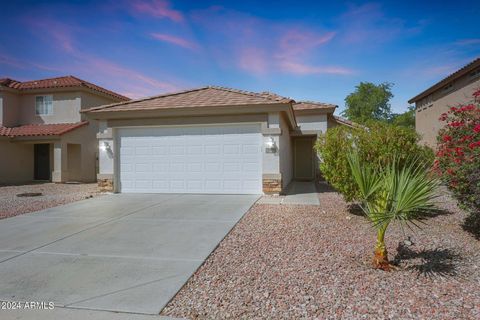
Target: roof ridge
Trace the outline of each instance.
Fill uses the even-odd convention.
[[[438,81],[425,90],[415,96],[409,100],[408,99],[408,103],[410,103],[415,102],[436,91],[449,82],[457,79],[457,75],[459,77],[465,75],[461,73],[472,67],[476,68],[475,64],[480,63],[480,56],[479,56],[472,61],[450,74],[443,78]]]
[[[325,105],[331,105],[335,106],[335,104],[331,103],[322,102],[310,100],[300,100],[302,101],[295,102],[295,104],[308,103],[312,104]]]
[[[180,94],[192,92],[197,91],[204,90],[209,88],[209,86],[202,86],[204,87],[200,87],[189,89],[183,90],[170,93],[166,93],[158,95],[152,96],[136,99],[114,103],[96,107],[94,107],[82,110],[79,112],[85,112],[97,110],[101,109],[105,109],[117,106],[124,105],[132,103],[141,102],[163,97],[168,96],[172,96]]]
[[[275,99],[274,97],[268,96],[264,94],[256,92],[238,89],[236,89],[220,86],[215,86],[211,85],[213,86],[207,86],[210,88],[222,90],[230,92],[235,93],[243,94],[256,97],[259,97],[274,101],[282,101],[279,99]],[[271,94],[272,94],[282,98],[282,100],[287,99],[294,101],[293,99],[281,96],[275,93],[271,92],[266,92],[264,93]]]

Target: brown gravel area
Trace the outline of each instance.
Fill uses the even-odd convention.
[[[313,319],[480,319],[480,242],[460,227],[466,215],[458,209],[448,195],[441,196],[442,206],[451,212],[428,219],[422,230],[404,230],[414,244],[410,246],[398,246],[405,241],[405,235],[397,225],[390,228],[387,234],[387,241],[390,257],[399,267],[390,273],[372,269],[369,264],[375,239],[375,232],[363,216],[350,213],[346,204],[338,194],[325,188],[319,194],[321,206],[256,205],[244,217],[163,311],[162,315],[191,318],[210,319]]]
[[[48,208],[100,195],[97,184],[96,183],[82,184],[66,184],[44,183],[21,185],[9,186],[0,186],[0,219],[1,219]],[[28,197],[19,197],[16,195],[22,193],[42,193],[42,196]]]

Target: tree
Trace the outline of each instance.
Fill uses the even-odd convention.
[[[403,113],[399,114],[392,114],[391,121],[392,124],[397,126],[401,126],[413,129],[415,128],[415,107],[413,106],[409,106],[407,111]]]
[[[388,121],[391,117],[392,113],[391,110],[391,106],[389,102],[393,95],[391,91],[393,84],[386,82],[376,85],[374,83],[366,82],[361,82],[356,88],[356,90],[345,98],[346,108],[341,114],[352,121],[360,123],[365,123],[371,120]]]
[[[361,161],[358,153],[353,152],[347,156],[353,178],[358,186],[360,193],[361,206],[365,214],[377,231],[377,239],[374,254],[373,264],[375,268],[389,271],[391,267],[389,261],[385,241],[385,234],[390,223],[396,220],[404,223],[416,225],[413,221],[427,215],[433,211],[437,210],[435,203],[436,191],[439,185],[439,181],[425,170],[425,166],[419,161],[411,161],[406,166],[402,166],[396,161],[376,169],[368,162]]]

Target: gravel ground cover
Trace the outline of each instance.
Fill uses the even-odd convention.
[[[82,184],[66,184],[44,183],[21,185],[9,186],[0,186],[0,219],[40,210],[80,200],[100,195],[97,184],[96,183]],[[16,195],[23,193],[42,193],[42,196],[28,197],[19,197]]]
[[[195,319],[424,319],[480,319],[480,242],[461,228],[466,214],[458,209],[447,193],[439,199],[446,213],[428,219],[421,230],[405,230],[405,234],[397,225],[387,231],[387,243],[390,257],[397,265],[397,270],[390,273],[372,269],[369,264],[375,239],[375,233],[363,216],[353,214],[340,195],[323,187],[320,193],[320,206],[255,205],[238,224],[161,313],[165,315]],[[407,236],[411,236],[412,245],[407,246],[403,243]]]

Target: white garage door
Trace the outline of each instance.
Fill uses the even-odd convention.
[[[118,129],[118,134],[120,153],[119,163],[120,183],[120,192],[135,193],[215,193],[238,194],[262,194],[262,137],[260,131],[260,124],[243,125],[201,126],[181,127],[151,127]]]

